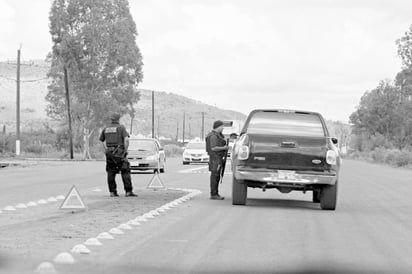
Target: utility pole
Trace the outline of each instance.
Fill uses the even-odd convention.
[[[176,142],[178,142],[179,130],[179,120],[177,117],[177,123],[176,138]]]
[[[64,74],[64,78],[65,92],[66,100],[68,115],[69,134],[69,138],[70,154],[70,159],[72,159],[74,158],[73,153],[73,147],[72,128],[71,119],[70,102],[69,87],[68,78],[68,74],[66,65],[65,64],[63,68]]]
[[[17,51],[17,69],[16,88],[16,156],[20,155],[20,63],[21,49],[20,47]]]
[[[4,123],[2,132],[3,134],[3,153],[5,153],[6,149],[6,126]]]
[[[152,138],[155,138],[155,134],[154,129],[155,125],[154,124],[154,91],[152,91]]]
[[[193,139],[192,138],[191,129],[191,118],[190,116],[188,120],[189,126],[189,140]]]
[[[20,81],[20,70],[21,66],[27,65],[28,66],[32,66],[34,62],[32,62],[28,64],[22,64],[21,61],[21,44],[19,48],[17,51],[17,57],[16,64],[12,63],[10,64],[15,65],[17,65],[17,69],[16,75],[17,73],[16,82],[16,156],[20,155]]]
[[[184,146],[185,136],[185,111],[183,114],[183,126],[182,141],[182,142]]]
[[[130,134],[133,135],[133,121],[134,119],[132,115],[131,119],[130,130]]]
[[[202,112],[202,120],[201,135],[201,139],[203,142],[205,134],[204,129],[204,112]]]
[[[158,117],[157,121],[158,119],[157,124],[157,139],[161,138],[160,137],[160,115],[158,115]]]

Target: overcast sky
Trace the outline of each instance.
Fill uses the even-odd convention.
[[[347,121],[349,116],[354,110],[364,92],[377,86],[380,80],[393,79],[401,67],[395,41],[402,36],[412,23],[412,1],[395,0],[391,1],[327,1],[223,0],[130,0],[131,11],[139,33],[137,43],[143,55],[144,67],[144,78],[140,88],[177,93],[219,107],[236,110],[247,114],[254,108],[289,108],[321,112],[328,119]],[[44,58],[51,48],[51,41],[48,29],[48,16],[51,0],[0,0],[0,60],[15,59],[17,49],[21,43],[23,60]]]

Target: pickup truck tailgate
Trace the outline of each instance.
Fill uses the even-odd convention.
[[[260,168],[292,170],[300,170],[304,171],[308,170],[315,171],[322,171],[329,168],[326,163],[327,141],[326,137],[300,137],[280,136],[256,134],[249,134],[249,143],[250,153],[249,157],[244,163],[245,166]]]

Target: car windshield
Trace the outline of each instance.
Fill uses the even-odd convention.
[[[186,149],[192,149],[205,150],[206,148],[206,146],[204,142],[197,142],[195,143],[188,143],[186,147]]]
[[[322,123],[318,115],[289,112],[286,113],[282,112],[256,112],[251,118],[247,129],[247,133],[261,134],[284,135],[318,137],[324,137],[325,134]]]
[[[154,141],[153,140],[135,139],[130,139],[129,144],[129,150],[149,151],[154,151],[156,150],[156,146]]]

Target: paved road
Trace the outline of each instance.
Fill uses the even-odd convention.
[[[311,193],[304,194],[300,193],[281,194],[275,190],[249,190],[247,206],[232,206],[230,197],[231,189],[230,174],[221,186],[221,194],[227,197],[222,201],[208,200],[208,176],[205,166],[183,166],[177,159],[169,161],[166,173],[161,177],[167,186],[199,189],[204,193],[112,241],[105,242],[104,247],[94,247],[91,254],[75,256],[77,262],[73,265],[56,265],[58,273],[412,273],[412,179],[412,171],[353,161],[345,159],[340,179],[338,210],[333,212],[320,210],[318,205],[311,203]],[[64,175],[67,170],[66,166],[45,167],[35,172],[28,169],[15,173],[8,171],[0,171],[0,208],[17,199],[26,200],[35,196],[42,197],[62,192],[75,181],[82,182],[81,188],[86,190],[102,184],[105,175],[100,173],[104,163],[87,163],[70,164],[77,169],[68,178]],[[132,175],[136,187],[144,187],[150,178],[149,174]],[[49,178],[54,173],[54,180]]]

